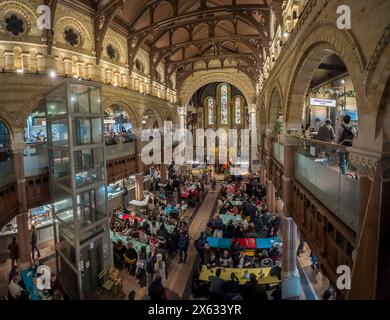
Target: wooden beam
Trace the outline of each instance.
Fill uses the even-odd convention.
[[[103,44],[104,38],[112,21],[120,9],[123,9],[123,5],[126,0],[112,0],[105,5],[100,8],[97,12],[94,19],[95,43],[96,58],[96,62],[99,66],[103,50]]]
[[[44,32],[46,36],[47,50],[47,54],[50,55],[52,54],[52,48],[54,40],[54,25],[55,15],[58,3],[58,0],[45,0],[45,5],[49,6],[51,15],[51,28],[49,29],[44,30]]]

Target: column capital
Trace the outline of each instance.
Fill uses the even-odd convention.
[[[24,137],[24,128],[18,127],[16,128],[12,128],[13,134],[13,136],[11,140],[11,148],[14,154],[15,153],[23,153],[26,145]]]
[[[349,152],[349,159],[352,164],[357,168],[359,175],[365,176],[372,180],[374,179],[375,172],[377,165],[378,161],[382,158],[382,154],[362,149],[354,148],[346,148]]]

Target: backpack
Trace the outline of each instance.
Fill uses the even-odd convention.
[[[354,137],[354,133],[353,132],[352,127],[346,127],[345,125],[341,125],[343,129],[343,131],[341,137],[341,142],[340,144],[347,146],[352,146],[352,141]]]

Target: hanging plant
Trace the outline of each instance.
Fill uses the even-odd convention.
[[[320,87],[322,88],[311,89],[310,92],[315,95],[321,94],[322,95],[328,95],[333,97],[337,97],[341,98],[342,97],[354,98],[357,96],[356,95],[355,91],[351,90],[347,91],[341,91],[336,88],[328,88]]]
[[[283,120],[281,119],[277,119],[275,123],[273,128],[275,133],[280,134],[282,133],[283,129]]]

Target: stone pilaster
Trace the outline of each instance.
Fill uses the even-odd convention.
[[[141,201],[144,199],[143,188],[143,183],[144,177],[143,173],[139,173],[135,175],[135,196],[137,201]]]
[[[294,165],[295,143],[295,139],[289,136],[285,136],[284,153],[284,171],[282,179],[283,199],[282,235],[283,243],[282,268],[282,299],[291,299],[298,298],[301,292],[300,279],[297,267],[296,251],[297,247],[297,227],[293,219],[292,204],[293,195],[292,188],[292,181],[294,177]]]
[[[19,208],[19,214],[17,217],[17,230],[18,228],[17,240],[20,250],[19,258],[21,263],[30,261],[30,233],[28,223],[27,209],[26,186],[24,172],[24,151],[25,147],[24,134],[24,128],[14,128],[14,134],[13,138],[11,142],[11,146],[13,154],[14,166],[14,173],[17,184],[17,192]]]

